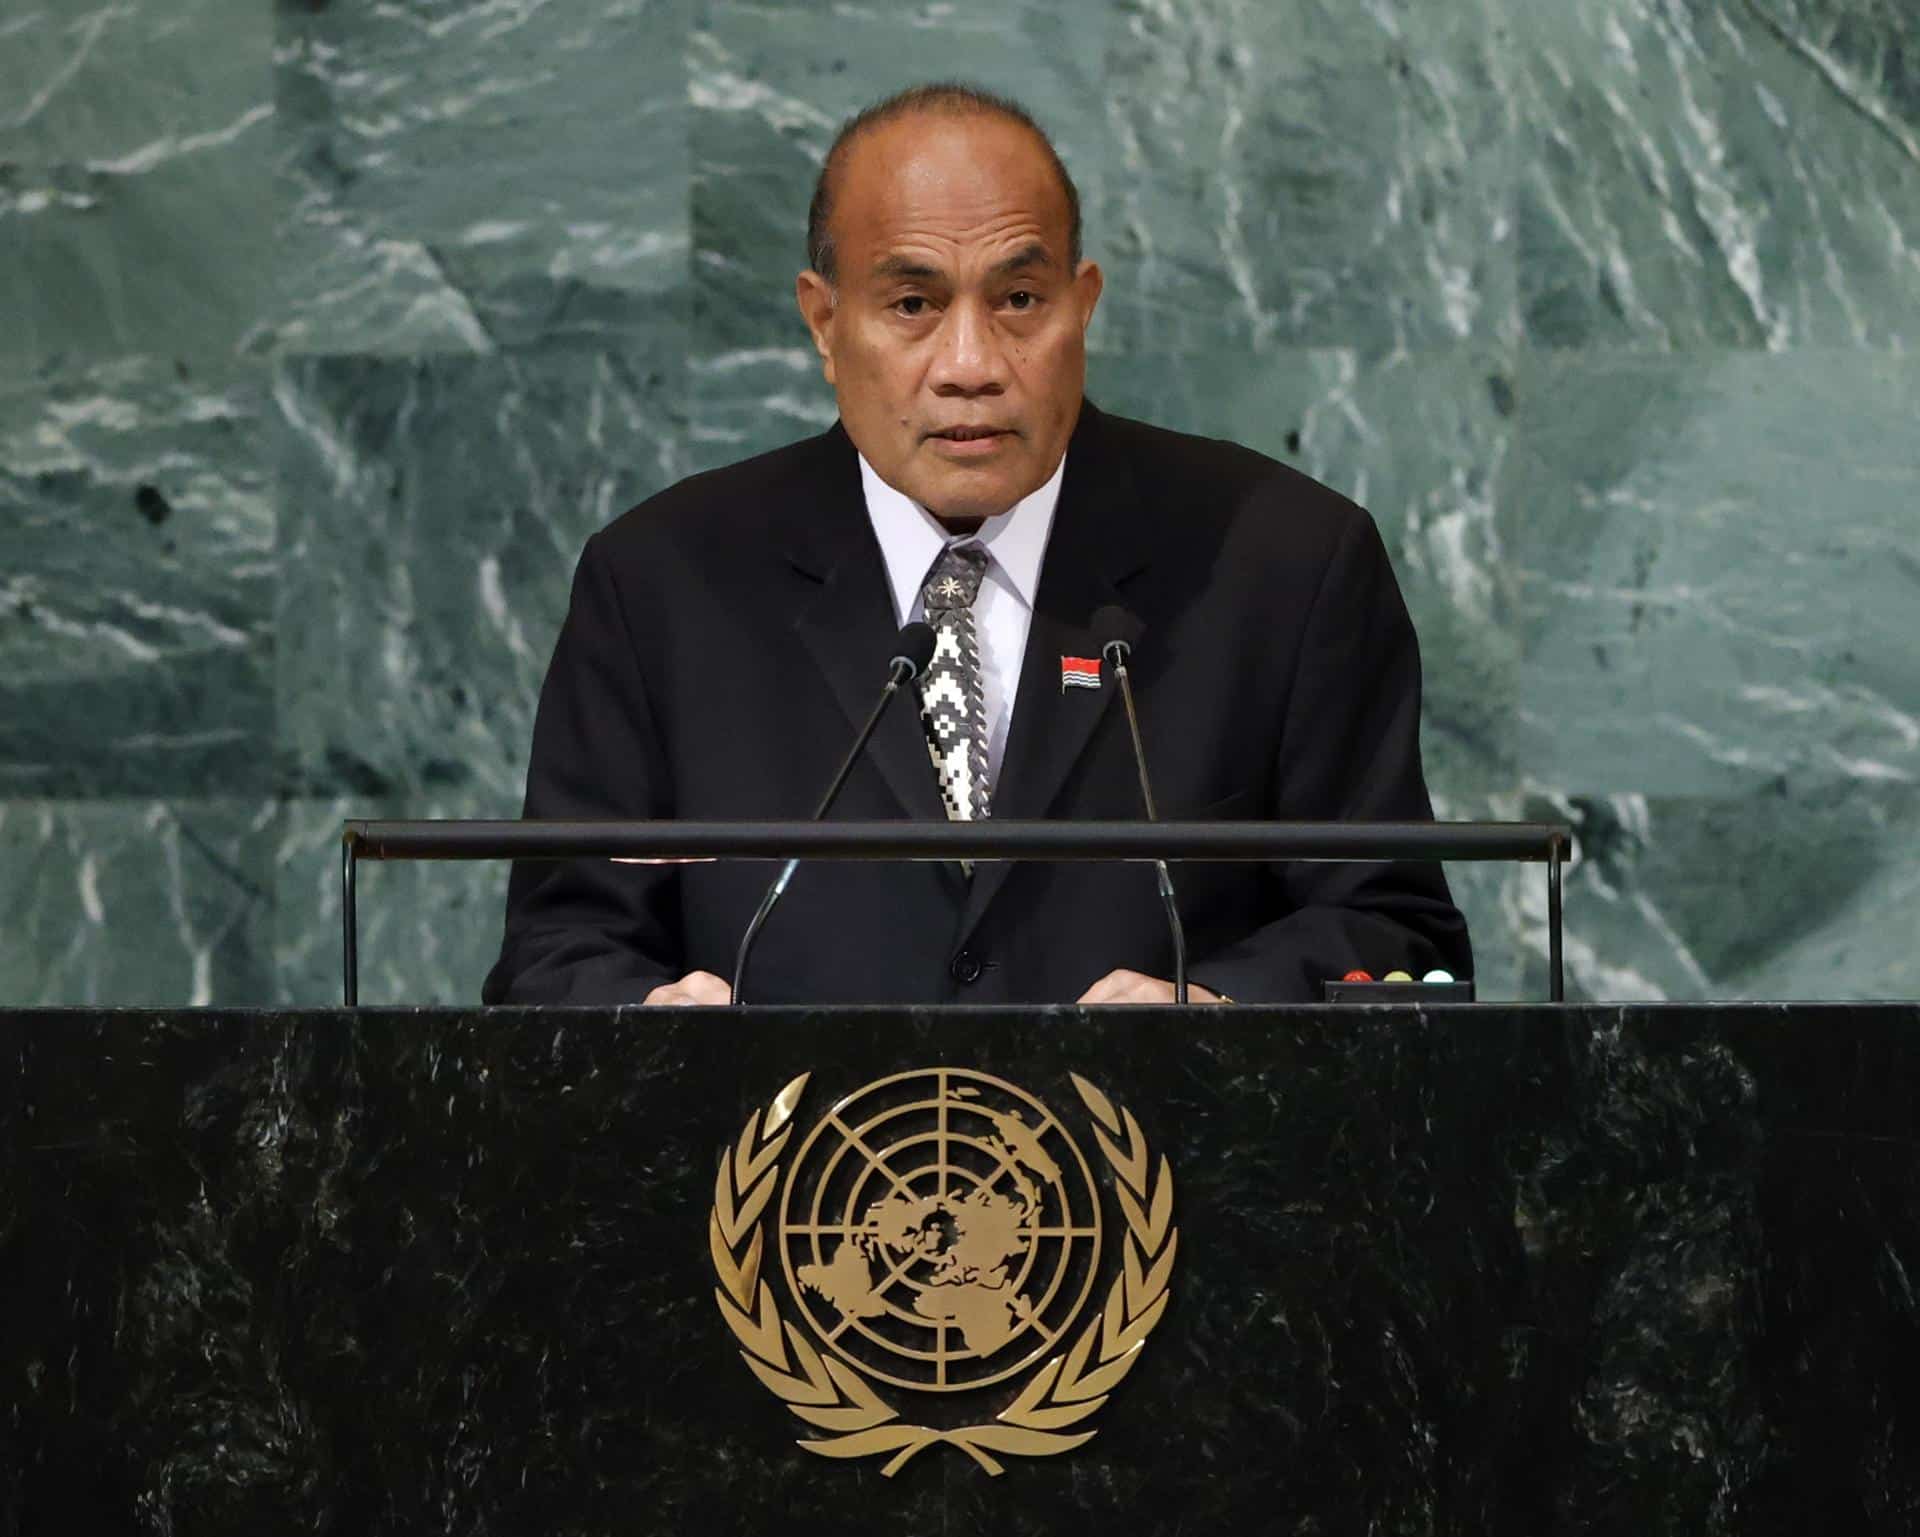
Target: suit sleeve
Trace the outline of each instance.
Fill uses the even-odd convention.
[[[1372,518],[1362,514],[1350,520],[1335,547],[1310,608],[1285,705],[1270,817],[1280,820],[1429,820],[1432,814],[1420,758],[1421,669],[1416,635]],[[1322,982],[1362,968],[1377,978],[1398,968],[1418,977],[1439,966],[1462,978],[1473,974],[1468,934],[1438,863],[1390,863],[1285,863],[1271,867],[1279,888],[1278,915],[1235,943],[1191,964],[1192,979],[1242,1002],[1319,1001]]]
[[[539,697],[524,808],[526,819],[660,819],[672,815],[669,777],[636,647],[597,536],[588,542],[575,574],[570,605]],[[677,879],[666,869],[600,861],[522,862],[511,871],[502,953],[482,987],[484,1002],[602,1004],[642,1001],[653,987],[682,975]]]

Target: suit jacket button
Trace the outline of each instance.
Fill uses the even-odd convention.
[[[949,973],[956,982],[964,985],[975,983],[983,972],[983,965],[979,957],[969,950],[962,950],[952,959]]]

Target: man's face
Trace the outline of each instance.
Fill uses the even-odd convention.
[[[1023,127],[995,117],[918,114],[883,125],[855,139],[842,167],[831,214],[838,282],[802,272],[796,291],[851,440],[883,480],[945,519],[971,519],[1000,514],[1051,478],[1078,418],[1085,380],[1085,337],[1103,282],[1091,261],[1069,271],[1068,205],[1043,149]]]

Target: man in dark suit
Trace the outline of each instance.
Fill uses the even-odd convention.
[[[896,703],[843,792],[836,817],[1134,818],[1141,814],[1126,725],[1111,682],[1070,686],[1065,659],[1099,657],[1096,611],[1120,611],[1163,816],[1185,819],[1416,819],[1431,816],[1418,749],[1420,677],[1416,641],[1379,536],[1364,510],[1255,452],[1106,415],[1084,401],[1084,337],[1102,287],[1098,266],[1080,258],[1077,194],[1043,134],[1011,103],[963,88],[931,87],[896,96],[850,123],[822,169],[797,295],[842,417],[822,436],[680,483],[590,539],[539,706],[526,803],[529,818],[805,818],[879,688],[899,623],[926,614],[943,638],[921,700]],[[1077,864],[816,864],[803,867],[754,951],[754,1001],[1170,1002],[1171,949],[1149,866]],[[515,867],[502,954],[485,987],[487,1001],[725,1003],[734,949],[769,877],[765,867],[730,862],[667,868],[588,862]],[[1467,935],[1438,867],[1413,864],[1176,866],[1196,1001],[1306,1000],[1350,969],[1470,972]]]

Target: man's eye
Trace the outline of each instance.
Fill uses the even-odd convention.
[[[915,318],[924,313],[927,301],[923,296],[909,295],[895,301],[895,309],[904,317]]]
[[[1017,311],[1023,311],[1034,307],[1038,302],[1038,297],[1029,291],[1017,290],[1009,294],[1007,298],[1008,305]]]

